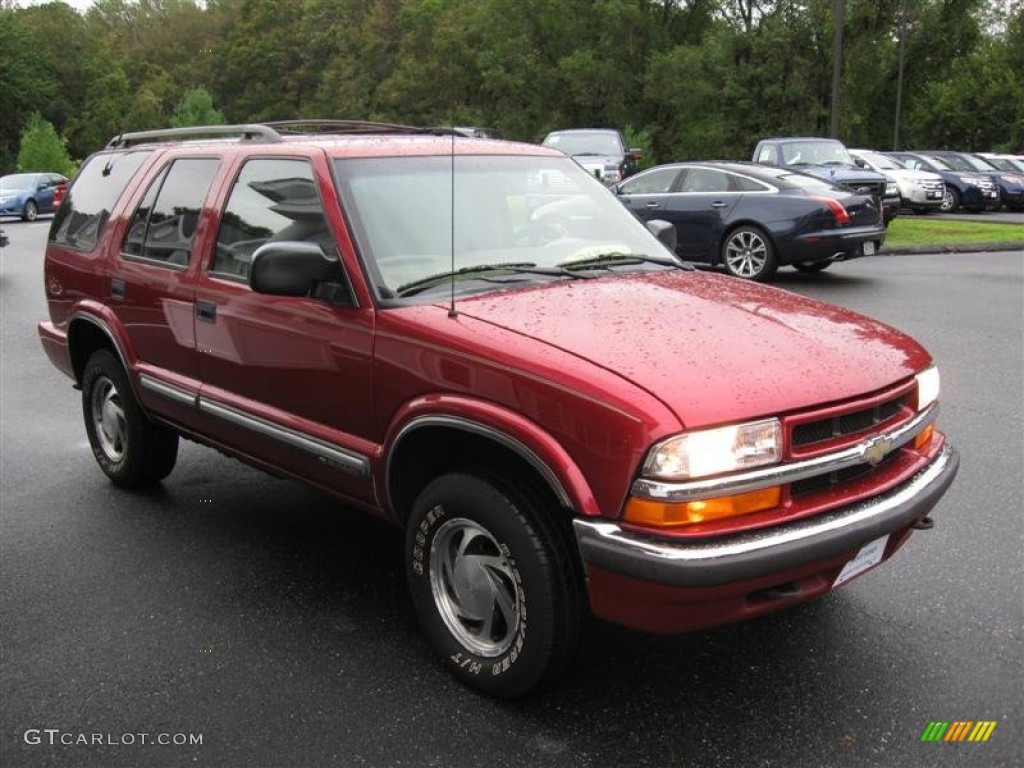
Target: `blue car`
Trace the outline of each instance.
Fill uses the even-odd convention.
[[[52,213],[56,210],[55,193],[57,188],[68,183],[68,178],[58,173],[39,172],[13,174],[0,177],[0,216],[17,216],[26,221],[34,221],[39,214]]]
[[[791,266],[802,272],[820,272],[836,261],[875,254],[885,238],[882,209],[877,195],[850,191],[794,169],[735,162],[688,162],[657,166],[611,187],[624,205],[643,221],[664,220],[676,226],[676,254],[684,260],[722,267],[731,275],[757,281],[769,280],[779,266]]]

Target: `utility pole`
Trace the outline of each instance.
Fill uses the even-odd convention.
[[[900,38],[897,85],[895,114],[892,150],[896,152],[899,148],[899,137],[901,118],[903,84],[905,64],[906,32],[906,0],[901,0],[900,21],[900,29],[899,34]]]
[[[843,32],[845,17],[845,0],[833,0],[834,37],[833,54],[833,74],[832,83],[831,106],[830,138],[839,138],[840,88],[841,81],[842,61]]]

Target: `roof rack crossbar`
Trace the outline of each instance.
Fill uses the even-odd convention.
[[[213,136],[238,136],[245,141],[258,141],[268,143],[280,142],[282,138],[280,134],[267,124],[243,124],[241,125],[221,125],[199,126],[143,131],[119,134],[111,139],[105,147],[109,148],[123,148],[153,140]]]
[[[381,122],[339,119],[315,119],[299,119],[275,121],[267,121],[261,124],[273,129],[280,129],[284,132],[291,133],[304,133],[312,131],[355,133],[372,133],[385,131],[395,133],[423,133],[427,131],[420,127]]]

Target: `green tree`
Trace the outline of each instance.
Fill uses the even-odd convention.
[[[198,87],[187,91],[182,99],[178,104],[171,119],[171,126],[178,127],[212,125],[220,125],[226,123],[223,113],[214,107],[211,94],[204,87]]]
[[[32,113],[43,109],[56,90],[57,85],[46,65],[45,58],[36,47],[30,29],[20,21],[21,11],[0,8],[0,103],[4,117],[0,121],[0,174],[14,167],[20,132]]]
[[[38,113],[34,112],[21,136],[17,161],[19,170],[24,172],[45,171],[57,172],[70,176],[74,170],[74,164],[68,154],[65,142],[57,133],[53,125],[44,119]]]

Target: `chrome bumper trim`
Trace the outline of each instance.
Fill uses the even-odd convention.
[[[838,556],[853,551],[873,540],[911,525],[930,511],[952,483],[959,466],[959,453],[947,443],[933,461],[904,483],[876,497],[809,518],[763,529],[718,537],[670,541],[626,530],[611,521],[577,518],[572,522],[583,563],[642,580],[675,586],[694,587],[715,586],[763,576]]]

